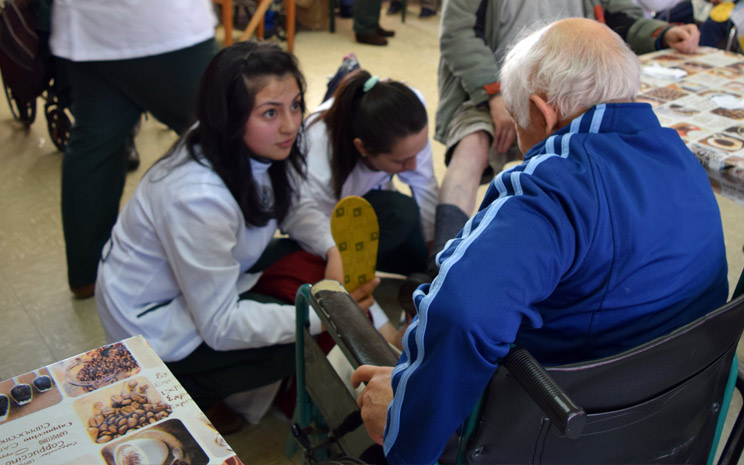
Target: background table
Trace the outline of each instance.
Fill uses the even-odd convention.
[[[744,56],[702,46],[696,54],[686,55],[669,49],[640,56],[642,67],[641,85],[638,101],[651,103],[662,125],[676,130],[707,171],[713,189],[720,194],[744,205]],[[681,78],[661,77],[652,71],[656,66],[685,75]]]

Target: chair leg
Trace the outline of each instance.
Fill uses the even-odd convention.
[[[264,16],[270,5],[272,0],[260,0],[259,4],[256,11],[251,18],[245,30],[240,37],[239,41],[244,41],[251,37],[258,27],[263,21]]]
[[[224,45],[227,46],[231,45],[233,43],[233,39],[232,35],[233,31],[233,4],[232,0],[222,0],[222,20],[224,32],[225,34]]]
[[[402,0],[402,7],[401,22],[404,23],[405,23],[405,19],[407,10],[407,0]]]
[[[333,0],[329,0],[329,20],[330,32],[333,33],[335,32],[335,1]]]
[[[294,40],[296,24],[296,9],[295,0],[285,0],[286,16],[286,34],[288,50],[291,53],[293,53]]]

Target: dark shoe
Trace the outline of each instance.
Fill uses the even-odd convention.
[[[207,409],[204,413],[215,428],[222,436],[227,435],[239,431],[242,427],[244,423],[244,419],[238,414],[232,410],[223,402],[219,401]]]
[[[352,7],[343,5],[339,8],[339,16],[342,18],[352,18],[353,16],[353,11]]]
[[[480,181],[480,185],[486,185],[490,183],[493,179],[495,175],[493,167],[489,164],[484,170]]]
[[[356,33],[356,40],[358,43],[379,46],[383,46],[388,44],[387,39],[380,35],[376,34],[369,34],[363,35]]]
[[[433,10],[428,8],[422,7],[419,17],[420,18],[422,19],[431,17],[436,15],[436,11]]]
[[[384,37],[394,37],[396,32],[392,30],[388,30],[384,29],[378,25],[376,31],[377,34]]]
[[[95,284],[90,284],[85,286],[77,287],[72,287],[70,288],[76,299],[86,299],[94,296]]]
[[[417,311],[413,301],[413,294],[420,284],[433,282],[433,277],[426,273],[413,273],[407,277],[399,289],[398,300],[401,306],[411,318],[416,315]]]
[[[392,15],[396,14],[402,10],[402,2],[398,1],[391,1],[390,5],[386,13],[388,15]]]

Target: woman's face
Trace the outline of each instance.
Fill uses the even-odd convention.
[[[369,168],[386,172],[390,174],[395,174],[416,169],[416,156],[428,145],[428,126],[425,126],[420,132],[398,139],[392,146],[390,153],[369,154],[363,159]]]
[[[246,123],[243,138],[247,147],[258,156],[277,161],[286,159],[289,155],[298,133],[302,119],[301,100],[302,96],[294,76],[288,74],[281,77],[270,76],[266,78],[266,84],[256,95],[253,108]]]

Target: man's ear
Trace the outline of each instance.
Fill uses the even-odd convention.
[[[357,137],[353,139],[353,143],[358,152],[364,156],[365,154],[366,156],[366,150],[363,143],[361,139]]]
[[[532,118],[537,118],[539,121],[532,121],[533,125],[537,122],[539,124],[536,127],[544,128],[546,137],[550,135],[557,130],[560,116],[556,110],[551,106],[540,96],[536,94],[532,94],[529,98],[530,98],[531,109],[530,113]]]

